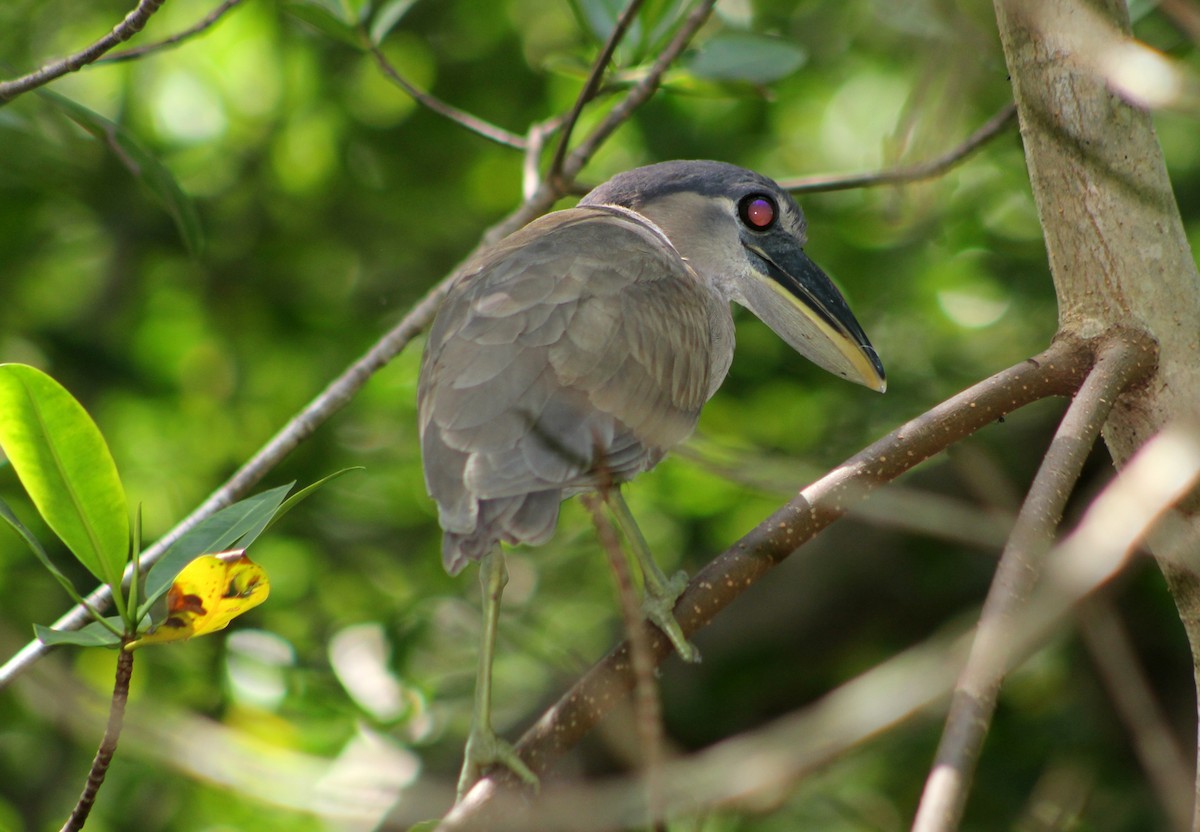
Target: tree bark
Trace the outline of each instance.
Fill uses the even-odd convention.
[[[1118,400],[1102,434],[1116,464],[1120,469],[1137,449],[1169,423],[1195,419],[1200,401],[1200,280],[1149,113],[1122,100],[1109,89],[1101,69],[1129,35],[1126,5],[1115,0],[994,0],[999,31],[1015,95],[1030,178],[1044,234],[1059,307],[1060,329],[1087,339],[1121,325],[1143,330],[1159,344],[1158,368],[1146,383],[1125,393]],[[1186,563],[1195,560],[1200,531],[1195,494],[1169,523],[1171,532],[1152,538],[1150,547],[1162,566],[1191,644],[1194,672],[1200,668],[1200,578]]]

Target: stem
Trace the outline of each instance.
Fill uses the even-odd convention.
[[[151,16],[161,7],[165,0],[141,0],[134,9],[106,35],[87,47],[67,57],[48,64],[31,73],[12,80],[0,83],[0,106],[21,94],[45,85],[67,73],[76,71],[97,60],[107,52],[140,32]]]
[[[933,178],[944,173],[965,159],[985,144],[1003,132],[1015,121],[1017,112],[1015,104],[1010,102],[1002,108],[962,143],[940,156],[920,163],[873,172],[854,174],[824,174],[780,181],[781,187],[793,193],[827,192],[857,188],[901,184]]]
[[[595,97],[607,67],[617,47],[626,34],[644,0],[629,0],[616,22],[600,53],[593,62],[589,76],[581,90],[573,107],[563,122],[557,146],[546,178],[550,181],[558,181],[561,175],[574,128],[586,104]]]
[[[74,832],[83,828],[93,806],[99,789],[104,781],[110,763],[116,750],[123,723],[132,672],[134,653],[124,649],[124,640],[118,654],[114,686],[108,721],[105,732],[95,756],[82,793],[74,809],[62,828],[61,832]]]
[[[229,11],[244,1],[242,0],[225,0],[222,4],[191,27],[168,37],[160,41],[110,54],[100,59],[97,63],[114,63],[138,59],[158,51],[174,47],[205,32],[213,26]]]

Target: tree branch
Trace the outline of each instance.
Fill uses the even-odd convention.
[[[565,118],[553,158],[546,176],[548,181],[555,181],[560,178],[573,131],[584,108],[595,96],[608,66],[617,47],[626,34],[644,0],[629,0],[614,26],[596,59],[593,63],[587,79],[578,96],[574,105]]]
[[[994,115],[961,144],[940,156],[922,163],[880,171],[852,174],[825,174],[780,180],[781,187],[794,193],[826,192],[876,186],[902,184],[936,177],[944,173],[962,161],[989,141],[1003,132],[1015,121],[1016,105],[1010,102]]]
[[[0,83],[0,106],[12,100],[19,95],[40,87],[70,72],[78,71],[82,67],[94,62],[107,52],[140,32],[151,16],[161,7],[165,0],[139,0],[136,7],[106,35],[86,48],[67,57],[46,65],[36,71],[15,79]]]
[[[1115,605],[1102,594],[1081,606],[1079,612],[1080,633],[1119,716],[1125,724],[1138,758],[1173,830],[1183,832],[1191,829],[1192,811],[1187,759],[1176,743],[1167,718],[1154,696],[1148,679],[1138,661],[1134,646]]]
[[[937,634],[851,679],[799,711],[666,765],[663,773],[667,802],[662,818],[677,817],[723,808],[759,807],[849,751],[935,705],[953,689],[956,669],[965,663],[970,645],[969,634],[951,636]],[[1122,473],[1095,500],[1077,529],[1051,552],[1049,574],[1030,605],[1030,613],[1014,623],[1012,649],[995,657],[1008,671],[1061,628],[1067,615],[1125,567],[1137,544],[1200,474],[1200,448],[1195,435],[1179,431],[1154,438],[1138,463]],[[487,815],[448,817],[439,830],[486,829],[490,832],[535,829],[553,829],[578,832],[635,826],[647,811],[636,782],[628,777],[594,783],[547,786],[534,802],[517,793],[495,790]],[[390,818],[385,829],[407,829],[416,816]],[[1113,516],[1118,517],[1121,533],[1113,534]],[[1175,469],[1163,476],[1164,463]]]
[[[149,54],[176,46],[203,33],[212,27],[229,11],[241,4],[244,0],[225,0],[219,6],[202,19],[192,26],[160,41],[142,46],[108,54],[96,62],[102,64],[122,62],[142,58]]]
[[[957,395],[874,443],[798,494],[695,576],[675,607],[675,616],[687,636],[707,623],[759,578],[848,510],[849,505],[958,440],[1026,404],[1053,395],[1068,395],[1075,391],[1093,363],[1092,344],[1076,339],[1059,339],[1042,354],[1005,370]],[[628,643],[621,643],[588,672],[521,739],[516,749],[535,772],[545,771],[554,759],[577,743],[610,708],[632,688]],[[473,819],[499,787],[514,786],[501,771],[483,779],[447,819],[450,828]],[[668,639],[655,628],[644,625],[655,662],[661,662],[671,651]]]
[[[83,828],[92,809],[98,792],[104,781],[110,763],[115,753],[123,724],[133,666],[134,652],[123,649],[125,641],[118,652],[114,687],[106,729],[95,756],[82,793],[74,809],[62,828],[61,832],[75,832]]]
[[[366,33],[362,31],[360,35],[363,48],[370,53],[385,76],[421,105],[434,112],[485,138],[502,145],[520,150],[526,150],[526,138],[503,129],[439,99],[419,89],[401,75],[384,54],[378,45],[374,44]]]
[[[1141,336],[1116,334],[1107,341],[1093,369],[1072,402],[1040,466],[1003,554],[982,612],[979,629],[966,666],[958,682],[934,766],[928,778],[913,828],[915,832],[949,832],[959,827],[976,763],[992,716],[1003,676],[992,662],[997,643],[1007,640],[1037,581],[1064,508],[1089,453],[1119,393],[1153,369],[1153,347]]]
[[[641,106],[649,100],[660,85],[662,76],[707,19],[717,0],[702,0],[699,6],[691,13],[646,74],[570,154],[563,164],[561,176],[554,180],[546,176],[521,207],[504,221],[489,230],[484,239],[485,244],[493,243],[547,211],[560,198],[568,193],[573,186],[576,178],[607,138]]]
[[[1149,111],[1130,105],[1115,95],[1096,58],[1121,52],[1128,44],[1130,27],[1126,3],[1115,0],[1081,3],[1076,0],[993,0],[998,28],[1018,110],[1031,186],[1043,231],[1063,329],[1100,331],[1124,321],[1143,327],[1158,341],[1159,365],[1152,381],[1122,399],[1105,429],[1104,439],[1118,469],[1151,437],[1196,411],[1200,382],[1195,323],[1200,317],[1200,276]],[[1160,563],[1191,644],[1195,682],[1200,690],[1200,582],[1193,571],[1175,566],[1173,544],[1152,538],[1149,545]],[[1195,497],[1182,508],[1193,537],[1200,537],[1199,501]],[[1194,799],[1200,807],[1200,783],[1197,779]]]
[[[716,0],[702,0],[687,18],[646,74],[566,159],[562,166],[563,177],[569,182],[573,180],[591,158],[602,143],[643,104],[650,99],[661,83],[662,76],[687,46],[701,26],[707,21]]]

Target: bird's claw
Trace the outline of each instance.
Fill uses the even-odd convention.
[[[685,571],[678,571],[656,591],[648,592],[643,602],[643,612],[648,621],[654,624],[666,635],[681,658],[690,663],[698,663],[701,659],[698,649],[686,639],[678,622],[673,613],[674,605],[688,585],[688,577]]]
[[[529,786],[536,790],[540,782],[538,777],[519,756],[512,745],[498,736],[491,730],[473,729],[469,735],[464,754],[464,761],[457,789],[457,799],[461,800],[480,778],[484,769],[490,765],[499,764],[507,768]]]

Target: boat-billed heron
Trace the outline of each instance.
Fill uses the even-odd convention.
[[[531,784],[536,778],[490,725],[491,664],[501,592],[507,578],[499,544],[543,544],[552,536],[564,497],[599,488],[640,561],[648,618],[661,628],[686,660],[698,659],[671,612],[687,577],[666,578],[654,564],[616,486],[651,468],[694,430],[702,406],[719,388],[731,364],[735,336],[730,301],[746,306],[797,351],[829,372],[882,392],[886,387],[883,365],[838,289],[805,253],[806,220],[791,196],[770,179],[733,165],[710,161],[677,161],[651,165],[620,174],[591,192],[576,207],[543,216],[480,254],[451,288],[432,325],[419,377],[419,417],[426,485],[438,508],[444,567],[455,575],[471,561],[481,561],[485,616],[474,717],[459,787],[461,796],[488,763],[502,762]]]

